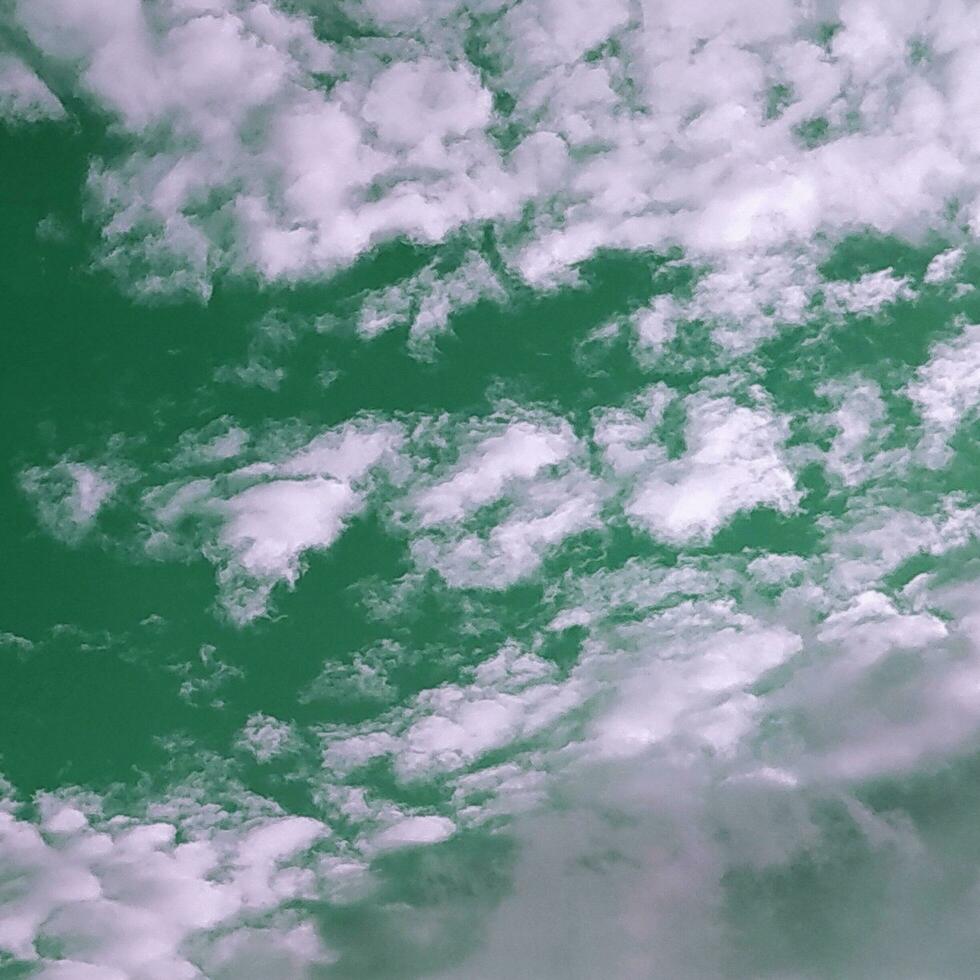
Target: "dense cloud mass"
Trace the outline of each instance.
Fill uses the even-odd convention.
[[[13,449],[0,505],[8,513],[0,653],[0,972],[62,980],[283,977],[632,978],[639,980],[966,978],[976,974],[980,637],[977,576],[980,307],[978,292],[980,7],[962,0],[682,0],[307,0],[21,0],[0,11],[0,138],[20,185],[10,192],[7,289],[19,331],[1,391]]]
[[[146,6],[135,0],[88,4],[35,0],[17,5],[12,22],[35,61],[84,99],[120,136],[116,151],[93,160],[87,182],[105,235],[102,258],[139,292],[190,290],[207,296],[215,276],[228,272],[270,280],[320,278],[393,237],[435,244],[489,223],[497,231],[503,259],[514,274],[537,286],[562,279],[573,265],[601,249],[659,249],[680,245],[742,278],[763,263],[767,291],[806,288],[808,264],[787,263],[785,249],[811,252],[818,232],[835,237],[862,226],[916,237],[930,227],[974,229],[976,145],[973,108],[978,12],[963,2],[799,4],[781,0],[724,3],[592,3],[342,4],[279,9],[266,3],[184,2]],[[32,117],[62,115],[58,101],[27,66],[8,56],[0,76],[5,114]]]

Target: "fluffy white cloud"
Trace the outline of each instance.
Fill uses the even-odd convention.
[[[710,16],[680,0],[634,9],[623,3],[572,5],[536,0],[506,10],[484,4],[493,30],[480,37],[479,71],[460,51],[461,13],[455,5],[367,5],[347,11],[366,35],[330,43],[317,38],[313,19],[254,0],[225,4],[166,3],[149,11],[131,0],[102,4],[43,0],[17,5],[17,19],[43,59],[76,72],[79,90],[111,115],[128,139],[121,154],[93,163],[89,185],[103,212],[107,261],[134,288],[150,291],[184,289],[207,295],[214,270],[229,269],[273,279],[323,275],[391,237],[434,243],[471,223],[490,220],[507,230],[505,254],[530,283],[548,284],[599,248],[663,248],[676,243],[719,269],[702,289],[732,296],[726,277],[751,295],[749,319],[796,322],[813,282],[806,259],[788,279],[774,255],[812,251],[818,231],[829,243],[863,226],[898,235],[944,225],[947,201],[960,199],[967,222],[977,210],[970,178],[980,146],[972,127],[975,13],[958,3],[905,6],[901,13],[879,3],[843,4],[832,41],[816,41],[825,12],[776,0],[714,6]],[[517,146],[503,147],[494,135],[503,123],[516,135]],[[847,302],[873,302],[870,282]],[[503,116],[494,110],[491,92],[505,94]],[[737,304],[722,315],[744,316]]]
[[[34,467],[26,469],[20,476],[21,487],[34,502],[41,522],[51,534],[68,543],[77,542],[92,529],[98,514],[114,495],[125,470],[114,473],[110,467],[65,459],[50,468]]]
[[[253,486],[233,496],[222,505],[226,518],[219,537],[220,545],[231,550],[245,574],[256,578],[277,577],[293,584],[299,575],[298,560],[303,552],[313,548],[328,548],[343,529],[343,521],[355,508],[357,497],[349,485],[333,480],[315,478],[307,480],[277,480]]]
[[[890,268],[873,273],[867,273],[854,282],[831,282],[824,286],[825,301],[831,310],[840,310],[855,314],[870,315],[877,313],[885,306],[900,300],[909,300],[915,296],[906,277],[897,277]]]
[[[954,277],[965,257],[964,248],[952,248],[938,254],[931,260],[923,277],[923,281],[928,284],[936,284],[946,282]]]
[[[702,742],[719,752],[733,751],[751,726],[759,701],[745,690],[751,683],[801,650],[803,640],[793,632],[735,612],[730,603],[685,603],[646,621],[632,624],[628,630],[630,641],[640,645],[640,654],[616,666],[624,675],[618,681],[612,705],[595,720],[589,755],[617,758],[639,755],[658,744],[677,740]]]
[[[438,843],[449,838],[455,831],[455,824],[449,818],[434,816],[416,816],[404,818],[376,835],[371,842],[373,847],[381,851],[387,851],[406,847]]]
[[[249,717],[242,731],[238,744],[253,754],[259,763],[265,763],[288,751],[295,744],[295,734],[290,724],[261,713],[255,713]]]
[[[434,263],[407,280],[367,295],[363,301],[358,320],[358,332],[368,339],[396,326],[409,325],[409,346],[417,353],[426,354],[436,335],[446,330],[450,316],[484,299],[501,300],[505,291],[487,261],[476,252],[470,252],[456,268],[441,274]]]
[[[476,668],[470,684],[448,684],[423,692],[407,712],[396,712],[386,718],[354,729],[325,730],[324,762],[331,771],[348,773],[378,757],[390,757],[398,779],[408,782],[461,771],[488,753],[533,736],[581,703],[587,688],[577,679],[559,682],[554,665],[513,645],[505,647]]]
[[[0,812],[0,837],[7,873],[11,873],[0,918],[0,950],[22,961],[35,963],[42,977],[200,977],[199,963],[220,960],[231,970],[249,969],[248,916],[272,912],[309,894],[314,872],[299,867],[304,855],[328,830],[319,820],[284,816],[211,837],[177,841],[175,827],[168,823],[141,823],[119,817],[93,826],[91,818],[70,803],[44,805],[47,815],[40,826],[9,812]],[[331,955],[308,925],[261,930],[273,947],[291,949],[293,966],[302,972],[312,963],[329,961]]]
[[[516,419],[489,427],[491,434],[483,434],[487,427],[470,420],[476,431],[466,434],[466,423],[456,431],[464,448],[455,466],[409,495],[408,508],[399,519],[412,531],[411,552],[420,568],[433,568],[453,587],[504,588],[537,569],[547,552],[569,536],[596,525],[602,493],[599,483],[582,468],[582,445],[565,421],[547,417]],[[492,505],[496,511],[488,526],[483,511]]]
[[[738,512],[766,506],[788,514],[801,498],[780,447],[788,435],[785,423],[762,406],[750,408],[736,404],[732,399],[698,395],[687,398],[686,451],[679,459],[659,461],[641,481],[625,509],[630,518],[652,534],[674,545],[708,540]]]
[[[963,418],[980,403],[980,326],[966,325],[960,334],[947,342],[938,344],[933,348],[929,361],[919,369],[918,376],[908,387],[908,395],[917,406],[925,425],[924,450],[931,465],[941,466],[948,457],[949,451],[946,442],[955,432]]]
[[[65,118],[65,110],[61,103],[34,71],[20,59],[10,54],[0,54],[0,120],[11,122],[36,122],[41,120]]]
[[[824,384],[817,390],[818,394],[840,401],[839,407],[826,419],[836,431],[825,460],[826,468],[848,486],[852,486],[882,470],[885,465],[898,463],[898,458],[907,459],[908,453],[875,453],[875,443],[889,430],[883,425],[885,405],[878,385],[856,376],[844,382]]]
[[[222,606],[234,622],[244,625],[267,612],[276,585],[294,586],[303,571],[304,558],[309,552],[328,549],[345,529],[349,520],[364,509],[373,469],[394,462],[403,437],[398,423],[356,420],[313,438],[299,447],[274,451],[272,459],[261,458],[214,477],[184,477],[144,490],[143,503],[151,525],[145,548],[152,555],[164,558],[186,552],[189,525],[197,529],[198,546],[216,566]],[[186,440],[174,459],[177,465],[234,462],[247,442],[248,434],[234,426],[200,444],[198,434]]]
[[[470,451],[451,476],[422,491],[417,497],[416,504],[422,526],[429,526],[447,521],[456,521],[477,509],[499,498],[510,481],[529,480],[545,467],[552,466],[566,459],[576,447],[574,436],[566,425],[553,429],[539,427],[530,422],[514,422],[500,434],[487,437]]]
[[[415,62],[395,64],[375,78],[364,100],[362,118],[375,129],[382,141],[415,147],[421,160],[433,152],[438,160],[441,145],[446,138],[463,136],[469,132],[483,129],[490,120],[491,96],[481,85],[474,73],[468,68],[450,69],[431,58]],[[425,113],[426,127],[420,130],[417,115],[421,111]]]

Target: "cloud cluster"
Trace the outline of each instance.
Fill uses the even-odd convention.
[[[800,6],[785,0],[727,3],[709,16],[687,3],[576,5],[534,0],[510,8],[488,1],[471,10],[457,5],[362,5],[346,12],[364,33],[326,38],[316,13],[249,0],[159,4],[150,11],[133,0],[86,4],[43,0],[17,5],[16,18],[42,64],[74,78],[77,92],[99,109],[122,138],[119,153],[92,162],[88,186],[102,216],[105,260],[128,287],[143,292],[186,290],[208,296],[214,276],[228,271],[269,280],[321,277],[393,237],[433,244],[476,223],[493,223],[506,261],[530,284],[546,285],[600,249],[685,249],[690,256],[718,264],[721,276],[745,277],[741,262],[779,264],[776,252],[811,250],[818,232],[832,241],[863,228],[913,237],[928,227],[949,229],[949,204],[958,201],[957,222],[973,229],[976,207],[971,178],[979,148],[971,120],[976,12],[961,2],[904,4],[901,10],[868,0]],[[8,58],[4,85],[24,112],[57,112],[42,83]],[[794,318],[811,284],[806,262],[780,289],[776,316]],[[471,290],[449,290],[448,302],[470,303]]]
[[[296,585],[306,554],[331,547],[353,517],[363,510],[372,472],[393,459],[403,438],[399,424],[356,421],[326,432],[290,451],[281,447],[274,458],[236,466],[218,476],[187,476],[145,490],[141,501],[151,524],[145,547],[150,556],[168,557],[186,554],[187,526],[194,529],[191,539],[216,566],[221,603],[231,620],[243,625],[267,611],[272,590],[277,584]],[[206,462],[236,463],[245,440],[234,430],[211,439],[190,456],[204,456]]]
[[[36,976],[51,978],[199,977],[221,975],[260,976],[265,968],[295,976],[305,975],[313,964],[329,963],[333,957],[311,925],[292,918],[286,907],[315,893],[317,872],[305,855],[329,830],[312,818],[284,816],[209,837],[180,841],[173,823],[134,822],[122,817],[105,821],[57,798],[42,798],[40,825],[18,817],[14,807],[0,813],[0,836],[8,882],[0,928],[0,950],[19,961],[34,964]]]
[[[300,336],[289,317],[267,316],[242,368],[219,368],[219,386],[188,411],[207,425],[178,435],[162,458],[121,438],[100,456],[72,450],[22,468],[19,481],[43,529],[66,544],[97,543],[140,561],[208,561],[223,617],[247,628],[367,514],[391,564],[350,591],[364,598],[372,635],[318,655],[291,706],[215,695],[254,668],[202,643],[197,664],[180,669],[179,707],[228,719],[227,758],[266,781],[306,795],[312,817],[267,808],[217,828],[203,796],[118,818],[66,796],[0,812],[0,852],[13,869],[0,918],[0,951],[50,977],[302,976],[344,957],[319,935],[313,908],[428,849],[469,855],[470,837],[505,823],[523,844],[522,860],[480,958],[459,968],[464,976],[879,976],[884,961],[917,976],[973,974],[910,949],[936,922],[902,894],[955,896],[968,922],[947,920],[943,946],[964,946],[980,884],[956,848],[975,841],[972,798],[955,814],[936,770],[964,765],[974,785],[980,640],[973,554],[980,514],[960,436],[980,405],[980,328],[957,318],[913,328],[894,312],[959,296],[977,220],[975,119],[980,20],[969,4],[728,0],[717,3],[398,0],[338,4],[348,27],[338,32],[319,4],[280,6],[250,0],[24,0],[14,12],[31,56],[0,59],[0,117],[25,121],[60,118],[82,97],[114,134],[88,175],[107,262],[136,292],[208,291],[221,275],[317,282],[391,239],[452,246],[417,256],[416,272],[358,294],[351,325],[366,378],[382,332],[406,328],[412,353],[425,354],[456,312],[521,289],[569,282],[576,264],[605,249],[681,251],[652,274],[653,298],[628,296],[592,336],[603,343],[626,333],[636,362],[582,379],[498,378],[481,401],[439,389],[427,409],[347,411],[349,391],[304,413],[278,392],[287,370],[266,355]],[[869,907],[856,867],[895,919],[820,955],[793,928],[853,938],[854,906]],[[835,244],[866,228],[908,238],[939,232],[914,253],[872,241],[873,260],[840,261]],[[364,917],[392,915],[419,946],[436,933],[404,896],[387,893]],[[226,379],[264,386],[253,419],[226,416]],[[1,645],[28,660],[44,648],[10,632]],[[418,624],[437,606],[437,640]],[[734,949],[732,934],[758,939],[757,950]],[[408,364],[424,378],[444,379],[434,365]],[[468,897],[484,885],[467,869]]]
[[[19,58],[10,54],[0,54],[0,120],[8,122],[25,122],[32,123],[44,120],[59,120],[65,118],[65,110],[58,99],[32,69]]]
[[[64,459],[50,467],[30,467],[21,472],[20,481],[22,489],[35,504],[40,522],[52,535],[67,543],[78,542],[93,528],[97,515],[112,498],[118,487],[119,473],[113,473],[111,467]]]

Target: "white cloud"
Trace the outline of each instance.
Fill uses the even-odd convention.
[[[681,318],[682,308],[672,296],[658,296],[646,307],[639,309],[631,318],[637,341],[644,353],[657,353],[677,335],[677,320]]]
[[[319,821],[298,817],[273,818],[236,832],[178,842],[173,824],[139,823],[121,817],[96,825],[70,804],[54,810],[42,829],[10,813],[0,813],[0,838],[8,871],[13,871],[0,918],[0,949],[19,960],[35,964],[41,975],[53,977],[200,977],[196,960],[233,962],[247,969],[247,960],[238,959],[240,941],[249,933],[239,928],[250,913],[273,911],[307,895],[313,874],[298,867],[305,853],[327,830]],[[327,951],[307,926],[299,932],[273,928],[263,931],[273,946],[291,947],[296,967],[330,959]]]
[[[224,520],[216,541],[217,555],[227,554],[230,558],[219,570],[218,579],[223,591],[223,603],[234,621],[245,623],[266,612],[273,586],[281,582],[293,587],[302,572],[301,559],[306,551],[328,549],[345,528],[345,521],[359,509],[361,500],[349,485],[337,481],[315,478],[308,480],[277,480],[253,486],[216,505]]]
[[[247,445],[250,437],[248,432],[226,416],[215,420],[197,431],[188,431],[180,437],[178,450],[172,464],[178,468],[186,468],[195,465],[220,462],[239,456]]]
[[[818,519],[817,524],[829,533],[825,587],[837,595],[852,595],[869,589],[909,558],[918,554],[942,555],[963,546],[977,533],[980,509],[966,504],[960,495],[952,494],[933,500],[929,515],[914,509],[903,509],[883,505],[874,493],[853,503],[847,513],[836,522],[824,517]]]
[[[370,846],[381,851],[386,851],[408,847],[443,842],[455,833],[455,824],[447,818],[436,816],[413,816],[401,820],[377,834],[371,841]]]
[[[628,627],[630,641],[639,645],[641,654],[616,666],[624,675],[617,684],[611,706],[593,722],[591,754],[614,758],[638,755],[655,745],[680,738],[703,742],[720,752],[733,750],[751,726],[752,718],[760,703],[745,689],[763,674],[784,662],[802,649],[802,639],[790,631],[735,612],[730,603],[687,603]]]
[[[384,728],[373,722],[354,730],[325,731],[324,762],[331,772],[349,773],[375,758],[391,757],[396,777],[407,782],[458,772],[490,752],[535,735],[581,703],[585,689],[580,681],[559,682],[553,665],[514,646],[506,646],[477,668],[471,684],[447,684],[422,692],[408,711],[390,715]]]
[[[41,522],[50,533],[67,543],[75,543],[91,530],[101,509],[109,502],[117,490],[119,481],[127,474],[116,473],[108,466],[83,463],[64,459],[50,468],[32,467],[22,472],[20,478],[21,487],[34,502]]]
[[[923,277],[923,281],[928,284],[937,284],[947,282],[956,275],[965,257],[965,249],[961,248],[952,248],[939,253],[932,258]]]
[[[226,517],[218,543],[230,550],[245,573],[256,578],[280,578],[293,585],[299,573],[298,559],[305,550],[329,547],[342,530],[344,519],[352,513],[358,501],[352,489],[346,484],[333,480],[315,478],[307,480],[275,480],[253,486],[233,496],[220,506]]]
[[[599,483],[582,468],[583,447],[566,422],[550,417],[518,418],[488,426],[471,420],[472,432],[466,433],[467,422],[457,429],[458,445],[463,445],[458,462],[434,480],[420,481],[421,487],[410,492],[399,519],[412,532],[411,553],[419,568],[434,568],[450,586],[464,588],[505,588],[536,570],[547,552],[571,535],[596,525],[602,493]],[[492,504],[497,509],[488,525],[483,510]]]
[[[259,763],[266,763],[295,747],[296,743],[296,735],[291,725],[272,716],[257,712],[249,716],[242,730],[238,743],[243,748],[252,753]]]
[[[232,5],[162,4],[151,16],[131,0],[102,4],[42,0],[17,5],[17,18],[42,57],[77,72],[79,90],[117,120],[129,140],[120,154],[93,163],[89,188],[102,207],[107,261],[132,288],[148,291],[187,289],[207,296],[213,273],[225,269],[272,279],[322,276],[392,237],[434,243],[475,222],[494,221],[507,232],[505,254],[530,283],[549,284],[600,248],[661,249],[677,244],[718,270],[702,287],[718,296],[720,318],[748,316],[750,334],[777,322],[797,322],[812,284],[807,255],[862,227],[900,236],[944,225],[947,202],[959,198],[968,221],[977,209],[971,176],[980,144],[973,131],[971,13],[951,3],[935,11],[919,4],[897,11],[877,3],[845,4],[829,49],[814,41],[821,12],[776,0],[726,5],[710,18],[680,0],[650,8],[531,0],[505,11],[487,4],[494,21],[479,74],[460,49],[460,13],[453,4],[351,7],[346,13],[365,27],[365,37],[336,45],[319,40],[310,19],[250,0]],[[491,139],[490,128],[503,121],[519,135],[512,155]],[[492,108],[491,90],[506,93],[514,107],[502,118]],[[824,127],[816,145],[807,145],[797,127],[815,121]],[[803,257],[790,279],[776,267],[789,252]],[[869,283],[847,303],[878,302]],[[933,53],[918,62],[906,56],[914,42]],[[752,300],[737,300],[725,282],[737,282]],[[531,226],[518,230],[525,205],[533,207]],[[320,81],[325,71],[336,80],[328,92]],[[720,334],[737,347],[737,329]]]
[[[566,3],[555,0],[544,0],[540,3],[516,5],[510,9],[502,24],[510,39],[523,41],[522,56],[549,65],[561,65],[575,61],[627,24],[630,18],[629,4],[623,0],[614,0],[597,8],[585,0],[576,0]]]
[[[801,497],[780,448],[788,433],[784,422],[763,407],[749,408],[736,404],[732,399],[697,395],[687,397],[686,450],[680,459],[659,461],[641,481],[625,509],[630,518],[653,534],[674,545],[708,540],[738,512],[766,506],[788,514],[796,505]]]
[[[969,493],[948,494],[942,471],[921,475],[912,464],[944,465],[950,440],[980,401],[978,326],[938,343],[904,390],[923,420],[920,447],[885,452],[892,380],[852,376],[815,388],[831,411],[790,417],[745,381],[770,366],[756,359],[695,389],[655,385],[591,415],[591,440],[553,408],[499,403],[492,417],[359,417],[319,435],[299,423],[248,430],[226,417],[180,438],[171,457],[142,478],[146,552],[163,559],[203,554],[216,568],[222,605],[240,625],[266,613],[277,588],[296,586],[312,554],[330,549],[357,516],[376,504],[410,569],[374,607],[398,638],[329,659],[299,700],[355,701],[357,724],[304,726],[249,707],[231,740],[261,764],[277,760],[343,828],[284,814],[228,831],[185,836],[185,826],[102,821],[80,803],[47,809],[35,827],[0,803],[14,890],[0,920],[0,945],[52,976],[297,976],[333,961],[305,905],[346,889],[321,868],[360,882],[374,855],[445,841],[464,828],[540,806],[557,783],[577,820],[577,780],[605,807],[584,842],[557,835],[540,871],[612,860],[610,812],[642,814],[620,870],[575,891],[587,926],[616,936],[613,974],[715,975],[689,957],[722,931],[727,870],[777,867],[813,843],[810,804],[830,802],[896,854],[911,836],[851,798],[852,785],[970,749],[980,728],[976,588],[935,584],[962,571],[954,551],[976,539],[980,514]],[[436,242],[473,221],[490,220],[504,262],[544,286],[599,248],[684,246],[691,293],[657,297],[629,320],[650,375],[689,321],[703,321],[724,360],[746,354],[779,329],[850,315],[877,315],[917,293],[893,268],[825,282],[819,270],[840,238],[865,227],[912,237],[942,218],[954,191],[975,222],[975,54],[980,19],[955,5],[843,3],[837,34],[818,45],[815,20],[833,8],[754,0],[699,4],[478,4],[493,33],[482,73],[466,62],[451,4],[364,3],[374,33],[336,46],[318,41],[310,20],[250,1],[68,6],[45,0],[19,14],[45,58],[114,117],[120,152],[94,166],[90,186],[103,199],[110,253],[124,271],[134,248],[152,261],[142,289],[208,288],[212,275],[230,270],[269,278],[321,276],[393,237]],[[468,305],[504,295],[502,282],[468,230],[462,259],[433,261],[392,288],[363,295],[352,325],[366,338],[403,326],[418,353]],[[125,477],[113,464],[65,459],[22,476],[44,524],[70,542],[94,528]],[[796,470],[801,461],[826,467],[832,500],[813,494],[824,552],[802,558],[765,541],[722,556],[705,547],[735,517],[761,507],[790,515],[802,501]],[[431,583],[460,634],[439,651],[441,684],[403,696],[401,668],[432,651],[412,647],[412,604]],[[589,529],[585,562],[563,561],[560,580],[537,581],[527,611],[485,593],[529,578],[572,536]],[[237,670],[201,646],[200,664],[180,671],[182,698],[210,697]],[[635,528],[688,553],[671,562],[620,552],[623,515]],[[497,634],[525,633],[460,669],[489,620]],[[955,248],[934,258],[923,282],[952,282],[965,252]],[[787,446],[792,421],[825,431],[830,449]],[[896,586],[918,554],[935,559],[939,572]],[[294,765],[314,736],[322,739],[322,773]],[[383,765],[393,773],[392,801],[368,791]],[[809,330],[800,358],[843,332]],[[208,788],[180,805],[209,820]],[[680,451],[668,439],[676,408],[686,412]],[[491,88],[514,128],[500,138]],[[801,388],[813,364],[803,360],[784,379]],[[594,915],[595,887],[617,899]],[[908,52],[914,37],[930,50],[918,65]],[[424,783],[426,807],[402,803]],[[778,543],[803,554],[811,539]]]
[[[856,375],[844,382],[829,382],[816,389],[818,394],[840,401],[839,407],[827,416],[827,420],[836,431],[825,461],[826,468],[847,486],[853,486],[881,471],[884,465],[899,462],[896,454],[875,454],[876,444],[888,430],[883,424],[886,410],[879,386]],[[900,453],[904,461],[908,454]]]
[[[465,588],[504,588],[532,573],[540,564],[545,553],[571,535],[598,526],[598,514],[601,497],[597,484],[588,478],[573,477],[563,480],[546,481],[529,487],[504,520],[485,533],[458,533],[443,537],[436,535],[418,538],[411,543],[412,554],[419,566],[435,568],[450,586]]]
[[[0,54],[0,120],[11,122],[36,122],[48,119],[63,119],[66,114],[61,103],[34,71],[20,59],[10,54]]]
[[[507,426],[500,434],[490,436],[478,443],[464,458],[451,476],[427,488],[417,495],[415,504],[422,527],[460,519],[501,496],[510,481],[529,481],[543,469],[566,460],[576,447],[575,437],[567,425],[545,428],[530,422],[517,421]]]
[[[818,280],[810,257],[788,254],[753,254],[727,257],[724,263],[698,281],[692,300],[685,312],[687,319],[704,319],[716,324],[712,337],[725,349],[738,352],[746,350],[773,333],[782,325],[799,325],[808,319],[808,306]]]
[[[592,439],[601,451],[605,463],[617,477],[629,476],[650,465],[666,460],[666,452],[656,439],[656,430],[663,420],[664,413],[674,395],[666,385],[657,384],[639,393],[629,408],[600,410],[594,414]]]
[[[272,976],[306,977],[316,975],[317,971],[337,960],[337,954],[325,947],[314,925],[308,921],[293,925],[285,915],[282,923],[267,927],[242,927],[222,936],[206,947],[201,954],[201,965],[207,976],[240,978],[240,980],[259,980]]]
[[[364,299],[358,318],[358,333],[369,339],[397,326],[409,325],[409,346],[417,353],[426,353],[436,335],[446,330],[450,316],[485,299],[501,300],[504,295],[503,288],[487,261],[476,252],[469,252],[456,268],[441,273],[434,263],[408,279],[370,294]]]
[[[362,112],[363,118],[376,129],[381,140],[414,147],[421,160],[434,153],[436,160],[441,156],[439,147],[447,137],[460,137],[473,130],[482,130],[490,120],[491,98],[471,69],[463,68],[452,69],[432,59],[423,59],[415,62],[394,64],[374,79],[364,101]],[[420,112],[425,116],[426,126],[420,129],[417,116]]]
[[[953,435],[964,417],[980,403],[980,326],[966,325],[960,334],[949,341],[935,345],[931,352],[930,360],[919,369],[917,378],[908,386],[907,393],[918,408],[925,426],[924,449],[929,466],[942,466],[948,458],[947,440]]]
[[[900,301],[912,299],[915,294],[910,285],[908,278],[896,276],[891,268],[865,274],[854,282],[835,281],[825,284],[823,288],[826,303],[831,310],[842,310],[852,314],[867,315],[877,314],[884,306]]]
[[[150,526],[145,548],[152,555],[163,558],[188,554],[188,547],[198,548],[216,565],[221,605],[233,621],[242,626],[267,612],[275,588],[282,583],[292,588],[302,573],[308,552],[328,549],[366,505],[371,475],[376,468],[393,464],[403,437],[398,423],[354,420],[321,434],[297,447],[258,445],[251,455],[268,454],[215,477],[183,477],[144,491],[143,504]],[[219,426],[220,433],[201,446],[193,435],[176,454],[175,466],[239,461],[249,435],[235,427],[225,430]]]

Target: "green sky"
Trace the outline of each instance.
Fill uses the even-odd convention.
[[[319,977],[562,980],[943,980],[976,976],[980,782],[979,326],[976,81],[980,66],[980,12],[966,2],[707,0],[330,0],[24,0],[0,4],[0,275],[5,343],[0,360],[0,976],[74,980]]]

